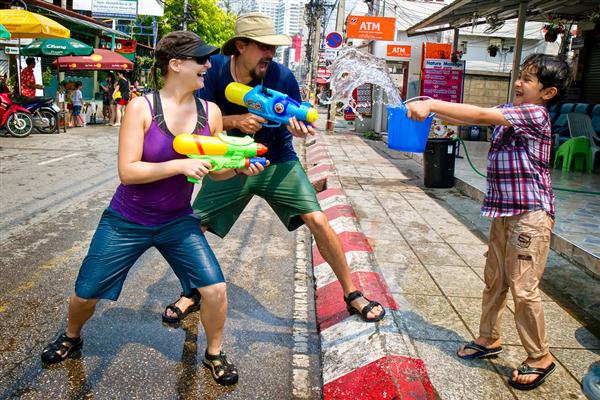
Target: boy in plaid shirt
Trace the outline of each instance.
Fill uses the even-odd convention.
[[[508,383],[517,389],[530,390],[540,385],[556,368],[547,340],[541,296],[538,288],[546,263],[554,220],[554,201],[550,173],[551,127],[547,106],[560,101],[569,85],[571,73],[568,64],[557,56],[534,54],[526,58],[521,68],[519,79],[515,81],[513,102],[494,108],[484,108],[435,100],[407,103],[408,116],[421,121],[434,111],[442,119],[456,124],[477,125],[495,125],[487,165],[487,191],[481,213],[492,218],[484,276],[486,286],[483,293],[479,337],[459,349],[458,356],[464,359],[474,359],[488,357],[502,352],[500,336],[500,320],[505,309],[507,292],[509,287],[514,298],[516,327],[528,357],[512,374]]]

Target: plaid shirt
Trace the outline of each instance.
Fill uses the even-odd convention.
[[[531,211],[542,209],[554,217],[554,200],[550,172],[551,128],[549,116],[545,106],[531,104],[516,106],[506,104],[499,107],[504,116],[511,126],[496,126],[493,133],[491,146],[488,154],[487,169],[487,191],[481,213],[484,216],[496,217],[511,216]]]

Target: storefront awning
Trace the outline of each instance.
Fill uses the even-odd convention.
[[[89,21],[83,18],[79,18],[62,13],[49,8],[44,5],[37,5],[33,6],[43,14],[51,18],[55,18],[70,22],[76,25],[81,26],[89,30],[96,32],[100,35],[112,36],[114,34],[116,38],[120,38],[129,39],[131,35],[128,35],[120,31],[104,26],[100,24]]]
[[[530,21],[546,22],[549,15],[563,19],[574,21],[584,20],[588,18],[594,8],[598,6],[598,0],[533,0],[521,2],[514,0],[457,0],[410,27],[407,32],[409,36],[482,24],[492,20],[497,21],[504,21],[518,18],[520,4],[525,4],[526,10],[525,20]]]

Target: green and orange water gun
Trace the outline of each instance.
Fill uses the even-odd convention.
[[[181,134],[176,136],[173,142],[173,147],[176,152],[191,158],[204,160],[209,162],[213,165],[209,170],[214,171],[226,168],[244,168],[256,163],[266,166],[268,161],[263,157],[256,157],[266,153],[268,148],[262,144],[255,142],[250,136],[240,137],[229,136],[222,132],[218,136],[206,136],[191,134]],[[188,177],[188,182],[198,183],[198,179]]]

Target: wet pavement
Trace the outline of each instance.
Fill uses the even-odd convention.
[[[480,203],[454,189],[428,189],[424,187],[422,165],[400,152],[388,149],[385,142],[365,139],[363,134],[339,130],[333,135],[324,135],[328,153],[332,158],[336,174],[357,215],[362,229],[374,250],[374,257],[400,310],[392,312],[393,322],[381,322],[381,330],[393,330],[397,337],[409,337],[408,355],[422,359],[436,395],[444,399],[583,399],[581,379],[591,365],[600,361],[600,282],[552,250],[542,283],[544,306],[551,351],[558,363],[557,372],[541,387],[531,392],[521,392],[511,388],[506,378],[526,357],[512,319],[514,307],[510,296],[503,320],[503,354],[492,360],[464,361],[455,356],[455,352],[461,344],[477,337],[483,284],[484,255],[490,220],[479,216]],[[388,343],[388,354],[394,354],[394,343]]]
[[[255,399],[320,398],[319,346],[315,333],[311,270],[301,267],[311,246],[305,229],[289,234],[262,201],[253,201],[225,241],[208,236],[228,279],[229,317],[225,333],[225,349],[241,370],[241,381],[235,388],[225,389],[216,386],[201,364],[204,339],[195,314],[179,329],[165,328],[160,321],[160,312],[179,292],[179,285],[163,259],[155,251],[147,252],[131,272],[119,302],[104,302],[85,329],[83,356],[43,370],[39,362],[39,350],[65,326],[65,302],[100,214],[113,192],[116,175],[81,191],[73,190],[96,165],[98,176],[104,176],[103,168],[115,168],[111,139],[94,138],[74,130],[65,139],[81,144],[88,140],[102,156],[84,168],[70,163],[78,158],[73,156],[60,174],[49,167],[58,161],[27,175],[26,163],[35,163],[14,153],[47,147],[49,142],[33,137],[31,142],[17,142],[9,138],[0,138],[2,165],[2,214],[0,316],[0,398],[88,398],[109,399],[226,398]],[[505,381],[508,373],[526,357],[512,322],[513,306],[510,299],[503,320],[504,353],[496,359],[467,362],[454,356],[459,345],[477,336],[483,279],[484,253],[489,220],[479,216],[480,203],[454,189],[424,189],[422,166],[414,160],[388,148],[384,142],[369,140],[351,131],[323,136],[337,176],[373,251],[373,260],[381,272],[398,307],[374,328],[385,333],[387,354],[402,352],[421,361],[436,396],[443,399],[583,399],[580,382],[590,365],[600,362],[600,284],[568,260],[551,251],[542,286],[551,351],[557,360],[558,370],[543,386],[529,393],[512,390]],[[363,342],[355,346],[368,352],[373,343],[359,333],[367,327],[354,316],[339,327],[356,329],[345,333]],[[16,201],[24,201],[37,184],[46,195],[38,200],[45,205],[36,210],[34,202],[27,202],[28,211],[20,214]],[[296,301],[298,278],[305,284],[308,301]],[[55,176],[62,185],[59,192],[43,185]],[[16,159],[21,176],[12,177],[7,166]],[[6,182],[22,182],[27,190],[20,186],[5,190]],[[297,335],[304,325],[308,330],[308,340]],[[298,351],[307,352],[306,369]],[[305,325],[293,318],[304,314]],[[304,391],[294,386],[303,381]],[[104,147],[95,140],[105,141]]]

